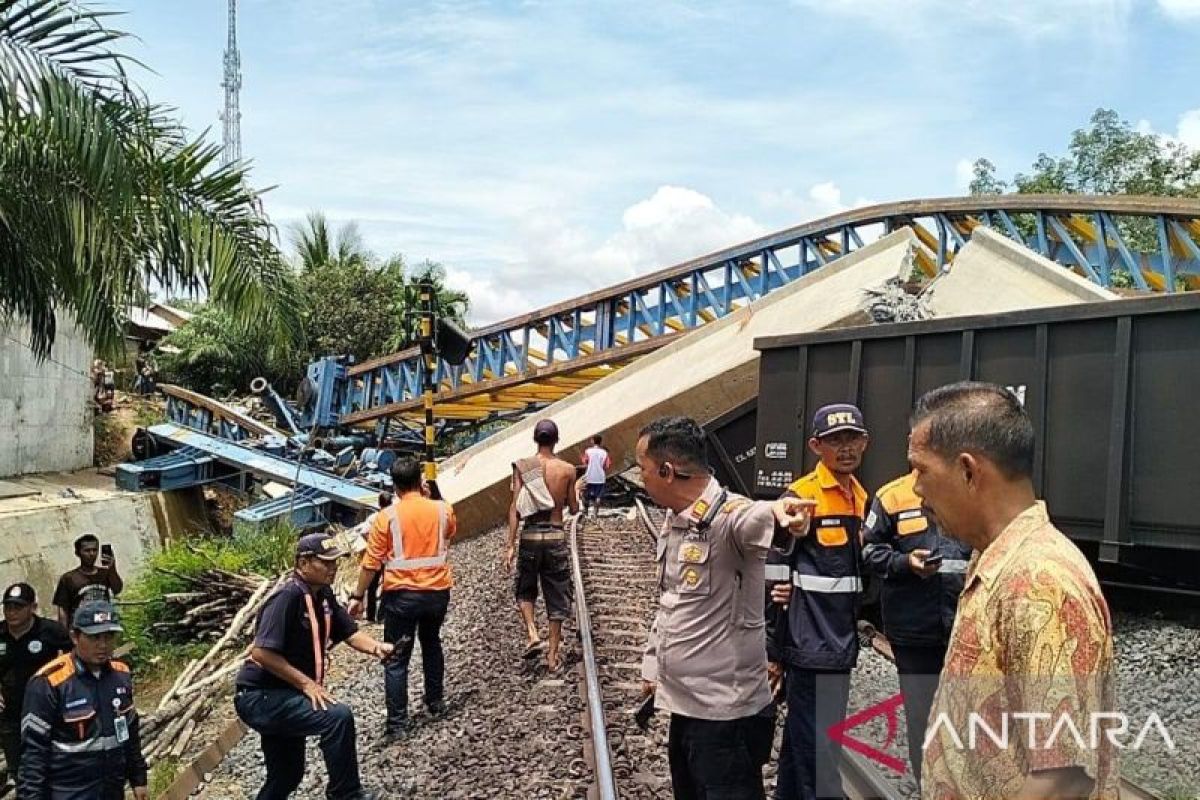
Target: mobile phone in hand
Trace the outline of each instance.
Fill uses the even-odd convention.
[[[114,560],[114,552],[111,544],[106,543],[101,545],[101,562],[105,565],[111,565]]]
[[[652,692],[644,698],[634,712],[634,720],[640,729],[646,730],[656,710],[655,705],[655,696]]]

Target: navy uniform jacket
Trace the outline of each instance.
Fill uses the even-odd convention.
[[[767,645],[769,659],[781,661],[793,667],[818,670],[845,671],[856,666],[859,649],[856,620],[862,585],[860,570],[860,529],[868,499],[867,494],[855,478],[848,493],[842,489],[835,475],[819,462],[816,469],[794,482],[784,494],[816,501],[811,527],[807,536],[794,541],[786,551],[773,549],[769,555],[765,574],[768,581],[791,581],[793,588],[788,610],[773,610]]]
[[[147,766],[141,750],[138,715],[134,707],[133,686],[127,665],[113,660],[95,676],[70,652],[48,663],[30,681],[25,693],[22,727],[22,756],[18,778],[18,798],[31,800],[118,800],[124,796],[124,786],[146,786]]]
[[[884,633],[892,644],[947,647],[971,552],[970,546],[942,534],[924,512],[920,499],[913,491],[915,477],[909,473],[880,488],[865,522],[865,545],[862,559],[869,570],[883,579],[881,599]],[[935,551],[944,557],[939,572],[925,579],[911,572],[908,555],[915,549]]]

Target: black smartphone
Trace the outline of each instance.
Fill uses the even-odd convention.
[[[940,566],[944,557],[938,552],[935,551],[925,558],[923,563],[927,566],[932,567]]]
[[[100,551],[102,560],[106,563],[112,563],[113,559],[113,549],[111,544],[106,543],[101,545]]]
[[[640,729],[646,730],[656,710],[655,705],[655,695],[652,693],[646,696],[640,703],[634,712],[634,720]]]

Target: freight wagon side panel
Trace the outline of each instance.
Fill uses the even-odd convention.
[[[1190,410],[1200,395],[1200,296],[1181,295],[1053,308],[1005,314],[822,332],[757,341],[761,358],[754,493],[771,498],[815,464],[805,445],[814,410],[827,402],[858,402],[871,430],[871,443],[858,476],[871,491],[906,470],[908,417],[915,402],[925,391],[966,378],[1006,385],[1020,397],[1031,415],[1037,437],[1034,482],[1057,524],[1097,562],[1140,570],[1147,576],[1200,584],[1200,518],[1190,497],[1200,490],[1200,442]]]

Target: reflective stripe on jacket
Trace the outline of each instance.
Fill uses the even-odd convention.
[[[881,598],[884,633],[892,643],[915,646],[947,646],[972,549],[968,545],[942,534],[924,512],[920,499],[913,490],[915,476],[909,473],[887,484],[879,490],[864,525],[865,544],[862,561],[870,571],[883,579]],[[909,565],[909,554],[916,549],[935,551],[943,557],[939,573],[924,579],[912,572]]]
[[[139,720],[134,706],[132,681],[127,666],[114,660],[96,676],[68,653],[47,664],[28,682],[21,725],[22,749],[17,796],[34,800],[91,800],[123,795],[123,787],[147,785],[147,766],[141,751]]]
[[[383,571],[381,586],[384,592],[402,589],[411,590],[442,590],[452,588],[452,577],[448,559],[448,546],[456,531],[456,520],[452,509],[447,503],[423,497],[417,492],[408,492],[396,499],[391,506],[377,515],[368,536],[367,548],[362,559],[363,568]]]
[[[792,598],[787,611],[786,626],[776,626],[768,646],[772,656],[800,668],[838,670],[854,668],[858,655],[856,616],[862,581],[859,567],[861,522],[865,513],[867,494],[857,480],[852,478],[851,491],[843,490],[834,475],[821,463],[816,469],[793,483],[786,494],[816,501],[811,527],[807,536],[794,541],[789,552],[773,550],[768,558],[767,580],[790,580],[793,585]]]

